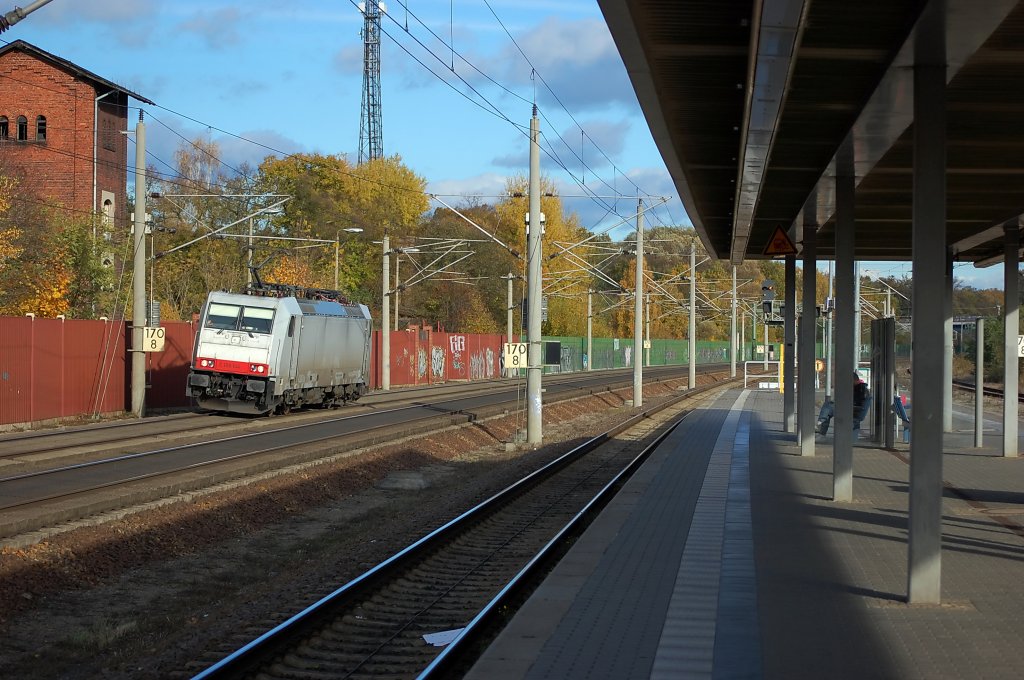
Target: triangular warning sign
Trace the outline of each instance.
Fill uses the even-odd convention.
[[[763,250],[763,255],[770,256],[793,255],[797,254],[797,249],[785,231],[780,227],[776,227],[774,232]]]

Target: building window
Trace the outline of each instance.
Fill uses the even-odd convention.
[[[106,230],[109,231],[113,229],[114,217],[114,205],[112,199],[106,198],[103,202],[102,208],[103,216],[103,224]],[[108,240],[109,236],[107,236]]]
[[[9,136],[9,122],[7,116],[0,116],[0,139],[7,139]]]
[[[36,141],[46,141],[46,119],[43,115],[38,115],[36,121]]]
[[[17,141],[26,141],[28,138],[28,124],[26,116],[18,116],[17,121]]]

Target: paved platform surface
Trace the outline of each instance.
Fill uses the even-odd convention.
[[[832,437],[818,438],[815,457],[801,457],[794,435],[782,432],[782,399],[778,393],[734,390],[691,415],[676,429],[574,546],[466,676],[472,678],[851,678],[1022,678],[1024,668],[1024,459],[1002,458],[997,414],[987,414],[986,448],[973,449],[973,425],[958,416],[944,446],[942,605],[906,605],[909,447],[902,443],[890,452],[862,439],[855,442],[853,503],[832,502]]]

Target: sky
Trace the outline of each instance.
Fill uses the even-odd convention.
[[[646,198],[646,225],[691,225],[653,140],[596,0],[391,0],[381,19],[381,100],[383,154],[396,155],[427,182],[427,190],[454,205],[497,200],[509,178],[529,174],[528,128],[534,102],[540,116],[542,174],[556,185],[567,211],[576,211],[585,227],[598,231],[634,214],[638,195]],[[166,173],[174,166],[174,151],[187,140],[216,141],[227,168],[258,164],[266,156],[302,152],[346,155],[354,164],[358,159],[363,67],[362,13],[354,0],[309,0],[287,3],[276,0],[53,0],[1,35],[4,42],[22,39],[142,95],[157,105],[145,105],[148,165]],[[965,264],[953,272],[963,283],[979,288],[1002,287],[1002,265],[980,270]],[[909,271],[909,264],[864,263],[861,270],[899,277]],[[623,239],[631,228],[627,223],[609,232],[613,239]]]

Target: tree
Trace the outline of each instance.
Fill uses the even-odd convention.
[[[541,210],[545,221],[542,239],[543,258],[542,262],[543,294],[548,297],[548,320],[542,327],[544,333],[550,335],[580,336],[586,333],[586,294],[594,278],[565,253],[566,249],[588,237],[589,233],[581,226],[575,213],[565,215],[561,201],[555,193],[553,184],[549,180],[541,178]],[[507,181],[507,197],[494,206],[497,219],[495,236],[511,247],[526,260],[527,235],[524,226],[525,216],[529,209],[528,178],[519,176]]]
[[[0,314],[19,315],[31,313],[41,317],[54,317],[60,315],[83,317],[94,316],[108,278],[107,272],[99,263],[91,243],[91,225],[85,220],[71,216],[60,207],[48,205],[40,198],[30,201],[15,201],[20,186],[17,178],[0,174]]]
[[[380,310],[382,292],[380,259],[383,255],[371,242],[381,240],[386,229],[393,239],[414,237],[420,233],[422,218],[429,205],[424,180],[402,164],[399,156],[373,160],[355,168],[341,155],[297,154],[283,158],[269,157],[260,165],[254,189],[265,194],[286,195],[292,197],[284,206],[284,214],[274,220],[272,235],[339,241],[343,228],[359,227],[364,231],[358,238],[347,239],[339,263],[339,287],[350,296]],[[312,279],[333,285],[334,267],[334,250],[325,248],[306,252],[304,257],[310,269]]]

